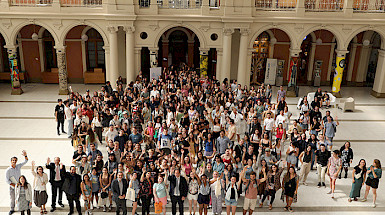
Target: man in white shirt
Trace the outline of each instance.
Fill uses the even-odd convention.
[[[152,92],[151,90],[150,95],[150,97],[154,97],[155,98],[157,94],[158,96],[160,93],[156,88],[154,85]]]
[[[279,124],[282,123],[283,127],[284,128],[286,129],[288,119],[287,118],[284,114],[284,112],[285,111],[281,110],[279,115],[276,118],[275,125],[277,128]]]
[[[271,134],[274,128],[274,120],[275,119],[271,118],[271,113],[267,113],[267,118],[265,118],[264,123],[264,132],[267,132],[269,135],[270,140],[271,138]]]
[[[114,138],[119,135],[118,134],[117,130],[114,128],[114,124],[110,124],[109,129],[106,133],[105,136],[105,140],[107,144],[109,141],[110,140],[114,141]]]
[[[65,114],[65,118],[68,124],[68,138],[71,138],[72,136],[74,120],[73,119],[73,113],[70,107],[69,106],[69,101],[65,101],[64,103],[65,107],[64,110]]]

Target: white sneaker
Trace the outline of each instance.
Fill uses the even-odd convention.
[[[305,182],[303,182],[303,185],[307,186],[309,185]]]
[[[376,207],[376,203],[373,203],[372,207],[373,206],[374,209]]]
[[[368,199],[364,198],[360,201],[362,202],[366,202],[367,200]]]
[[[332,193],[332,197],[330,198],[334,198],[334,193]]]
[[[332,193],[331,189],[327,194],[332,194]]]

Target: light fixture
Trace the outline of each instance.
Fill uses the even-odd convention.
[[[31,37],[33,41],[34,39],[35,41],[39,39],[38,34],[37,33],[33,33]]]
[[[273,44],[275,44],[277,41],[278,40],[274,37],[269,41]]]
[[[370,41],[367,39],[363,41],[363,45],[365,46],[369,46],[370,45]]]
[[[81,37],[82,41],[84,41],[84,42],[88,40],[88,36],[85,34],[84,33]]]
[[[321,38],[318,38],[316,41],[317,46],[318,45],[322,45],[323,42]]]

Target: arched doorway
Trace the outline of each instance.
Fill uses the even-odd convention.
[[[365,82],[367,87],[373,87],[374,82],[376,73],[378,58],[378,51],[381,47],[381,37],[378,33],[374,32],[373,31],[373,35],[370,40],[371,48],[369,60],[367,71],[366,80]]]
[[[312,54],[312,41],[313,39],[311,35],[307,35],[309,36],[305,37],[301,45],[301,50],[302,50],[299,54],[298,68],[297,77],[297,85],[305,85],[310,84],[307,79],[309,70],[309,68],[308,64],[310,60],[310,58]]]
[[[42,39],[42,43],[43,53],[45,57],[44,60],[44,71],[51,71],[51,69],[57,68],[57,57],[55,47],[54,49],[55,43],[54,39],[47,29],[43,31]]]
[[[3,47],[7,44],[6,43],[4,37],[0,34],[0,68],[0,72],[3,73],[8,73],[5,75],[9,77],[10,70],[9,65],[9,61],[8,56],[7,49]]]
[[[68,81],[74,83],[97,84],[105,83],[106,77],[106,63],[103,37],[101,35],[96,29],[86,25],[80,25],[74,27],[66,33],[65,41],[66,51],[67,65]]]
[[[283,31],[279,29],[271,29],[265,31],[258,35],[253,44],[253,48],[251,66],[251,77],[250,81],[251,85],[256,84],[264,83],[265,79],[266,63],[268,58],[277,59],[277,75],[276,84],[281,85],[287,82],[287,74],[289,61],[290,51],[290,39],[288,35]]]

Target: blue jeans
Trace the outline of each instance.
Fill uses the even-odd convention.
[[[225,199],[225,202],[226,206],[237,206],[237,201],[234,199],[229,200]]]

